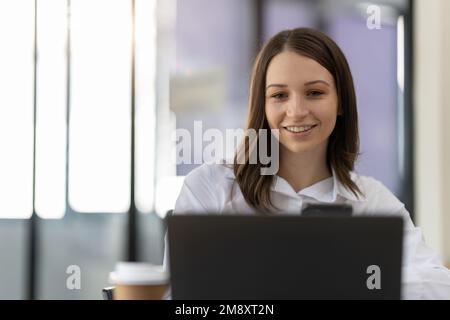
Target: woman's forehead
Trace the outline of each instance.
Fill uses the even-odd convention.
[[[269,64],[266,74],[266,81],[269,86],[270,82],[288,84],[293,83],[302,84],[317,80],[323,80],[331,84],[333,81],[333,77],[327,69],[313,59],[290,51],[284,51],[274,57]]]

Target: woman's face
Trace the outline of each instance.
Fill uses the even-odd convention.
[[[294,153],[299,153],[312,150],[321,147],[325,150],[330,136],[335,126],[338,109],[338,99],[333,77],[328,70],[314,60],[290,51],[283,51],[272,59],[268,67],[266,75],[266,87],[265,110],[267,120],[271,129],[279,129],[281,149],[285,148]]]

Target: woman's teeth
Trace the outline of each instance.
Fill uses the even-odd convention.
[[[314,127],[314,125],[310,126],[306,126],[296,127],[285,127],[288,131],[296,133],[301,132],[307,131]]]

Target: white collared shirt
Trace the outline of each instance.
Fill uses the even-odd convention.
[[[360,176],[352,172],[351,176],[365,196],[358,198],[341,184],[333,170],[333,176],[304,189],[297,193],[285,179],[276,175],[271,189],[271,201],[284,214],[300,214],[306,203],[324,203],[347,204],[351,205],[355,215],[373,215],[379,213],[403,216],[405,224],[402,290],[404,299],[450,299],[450,271],[441,264],[439,256],[425,244],[420,229],[414,226],[409,214],[402,203],[380,182],[370,177]],[[237,183],[231,166],[220,164],[204,164],[192,171],[186,177],[174,209],[174,214],[193,213],[205,214],[222,213],[256,214],[257,211],[247,204]]]

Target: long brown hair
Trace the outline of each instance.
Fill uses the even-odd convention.
[[[337,91],[339,114],[337,118],[335,127],[328,140],[327,153],[327,163],[329,167],[333,168],[338,179],[343,185],[357,196],[362,193],[356,184],[352,181],[350,173],[354,168],[354,164],[358,155],[359,147],[358,121],[356,99],[352,75],[346,58],[336,43],[322,32],[308,28],[298,28],[280,32],[270,39],[259,52],[253,66],[250,84],[246,130],[253,129],[257,132],[261,129],[270,130],[265,113],[265,97],[266,75],[269,64],[276,55],[286,50],[291,51],[315,60],[329,71],[334,79]],[[234,159],[234,172],[236,180],[247,203],[251,206],[264,212],[271,212],[274,208],[270,197],[273,175],[260,175],[260,169],[265,166],[258,160],[256,164],[250,162],[250,154],[257,151],[257,144],[250,145],[247,135],[238,149]],[[245,162],[237,161],[239,155],[245,154]],[[266,145],[270,146],[270,142]]]

